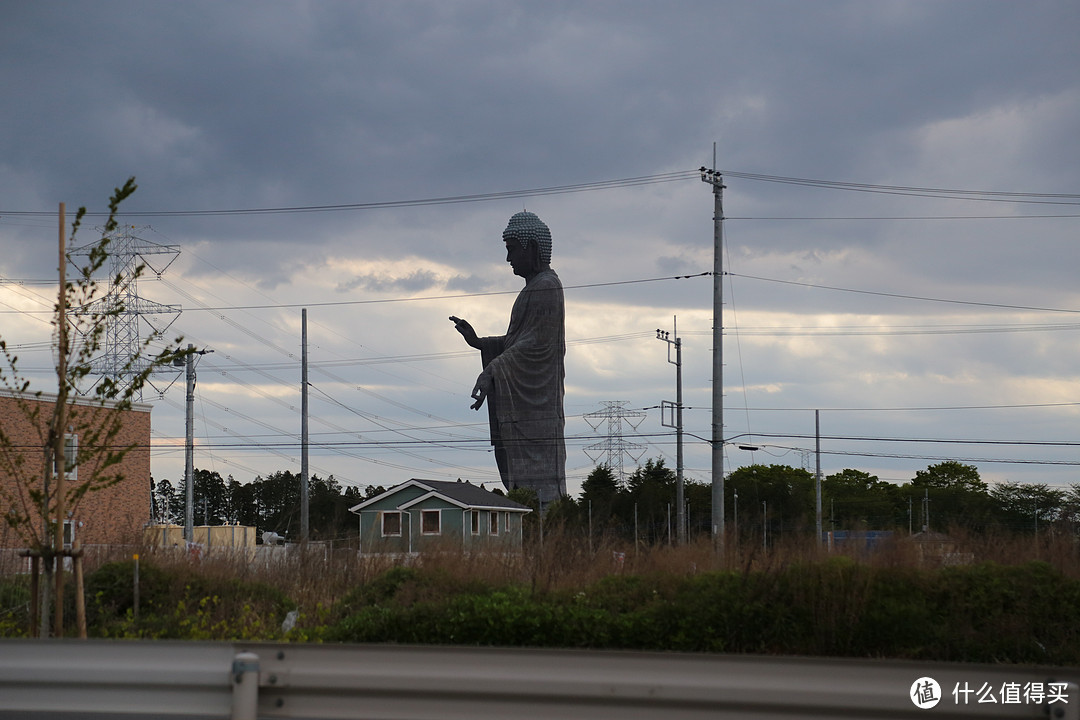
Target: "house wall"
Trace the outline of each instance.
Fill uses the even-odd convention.
[[[433,497],[425,500],[409,508],[409,512],[412,517],[412,528],[413,550],[419,552],[437,550],[461,549],[462,545],[462,517],[464,512],[461,508],[448,504],[443,500]],[[423,510],[437,510],[441,513],[440,532],[437,536],[422,533],[422,514]]]
[[[469,550],[477,551],[484,550],[507,550],[521,547],[521,513],[513,512],[509,513],[509,531],[506,530],[504,511],[482,510],[475,511],[479,513],[479,534],[473,534],[471,518],[465,513],[464,547]],[[490,518],[492,513],[496,513],[499,517],[499,531],[497,535],[491,535],[490,530]]]
[[[441,497],[427,497],[402,512],[402,536],[383,537],[382,532],[382,517],[384,512],[397,512],[398,508],[431,492],[421,487],[411,486],[391,492],[372,501],[359,511],[360,539],[360,552],[367,554],[400,554],[442,550],[484,551],[491,550],[502,552],[520,549],[522,544],[522,513],[498,510],[478,509],[479,525],[477,534],[472,533],[471,512]],[[422,515],[425,510],[438,510],[440,514],[440,531],[437,535],[423,533]],[[493,536],[490,532],[490,520],[492,512],[499,516],[499,532]],[[507,514],[509,518],[509,529],[506,520]]]
[[[73,509],[72,519],[76,526],[76,537],[85,544],[102,544],[138,541],[143,526],[150,520],[150,435],[151,421],[150,406],[139,404],[125,411],[103,408],[87,402],[77,402],[68,406],[69,424],[79,436],[79,429],[102,423],[108,414],[122,412],[122,425],[119,435],[111,442],[118,446],[134,445],[118,466],[109,469],[109,474],[118,473],[123,478],[114,485],[86,494]],[[0,393],[0,422],[13,447],[5,452],[20,454],[24,459],[19,474],[28,480],[20,482],[13,476],[10,463],[0,461],[0,512],[7,513],[14,504],[17,512],[29,513],[36,528],[41,528],[40,512],[28,501],[26,481],[40,489],[43,481],[45,457],[43,446],[55,400],[53,396],[20,399],[9,393]],[[22,547],[26,542],[12,533],[0,531],[0,547]],[[95,463],[87,463],[77,469],[75,484],[86,481],[95,470]],[[38,410],[37,422],[27,417],[21,404]]]
[[[360,551],[364,553],[385,554],[399,554],[413,552],[410,543],[410,517],[408,513],[402,513],[402,532],[400,536],[382,537],[382,510],[364,509],[360,514]]]
[[[382,511],[395,511],[399,505],[424,493],[420,488],[410,487],[388,496],[382,497],[360,512],[360,551],[367,553],[385,553],[394,554],[411,552],[410,539],[410,519],[407,513],[402,513],[402,534],[398,537],[382,537]]]

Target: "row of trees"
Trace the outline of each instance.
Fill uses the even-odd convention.
[[[215,471],[195,469],[193,487],[195,525],[218,525],[235,523],[257,527],[260,531],[273,531],[286,538],[298,538],[300,534],[300,475],[281,470],[243,485],[230,475],[227,480]],[[312,540],[319,541],[355,536],[358,531],[357,516],[347,511],[360,502],[384,491],[382,486],[369,486],[365,494],[355,487],[343,487],[331,476],[325,479],[313,474],[309,479],[309,532]],[[153,492],[154,514],[158,522],[184,524],[187,481],[181,480],[176,487],[167,478],[154,483]]]
[[[912,480],[899,486],[862,471],[849,469],[822,478],[823,530],[890,530],[918,532],[926,527],[937,532],[959,527],[978,532],[994,529],[1032,534],[1049,526],[1080,528],[1080,482],[1065,490],[1041,484],[1006,483],[990,486],[980,478],[977,467],[949,460],[918,471]],[[635,533],[644,542],[666,541],[675,531],[675,473],[660,460],[650,460],[621,482],[606,465],[597,467],[584,482],[581,499],[564,498],[549,511],[546,521],[557,519],[572,526],[591,527],[594,533],[611,532],[629,537]],[[739,535],[783,534],[787,532],[813,532],[816,522],[816,480],[808,470],[782,465],[749,465],[733,471],[725,480],[725,510],[727,527]],[[689,532],[706,534],[711,530],[712,488],[707,484],[686,480],[684,489]]]
[[[990,486],[980,478],[977,467],[949,460],[918,471],[912,480],[899,486],[859,470],[847,469],[822,478],[823,530],[890,530],[918,532],[926,527],[937,532],[959,527],[978,532],[995,529],[1029,534],[1050,527],[1080,529],[1080,483],[1064,490],[1041,484],[1006,483]],[[584,482],[580,499],[565,497],[548,508],[544,523],[557,522],[599,535],[609,533],[650,543],[664,542],[675,533],[675,472],[661,460],[650,459],[622,481],[606,465],[597,466]],[[725,481],[726,522],[733,533],[750,536],[813,532],[816,522],[816,481],[808,470],[782,465],[751,465],[734,470]],[[211,471],[197,469],[194,474],[194,517],[197,524],[237,523],[275,532],[286,537],[299,537],[300,476],[284,470],[245,484]],[[381,487],[343,487],[332,477],[312,476],[309,481],[309,527],[313,541],[353,537],[358,532],[356,517],[347,509],[385,490]],[[688,530],[692,534],[711,532],[712,486],[687,480],[684,489]],[[154,486],[155,516],[162,522],[183,523],[186,488],[182,480],[177,487],[165,478]],[[512,499],[537,507],[535,496],[521,490],[511,492]]]

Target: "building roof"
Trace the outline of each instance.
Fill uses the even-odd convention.
[[[54,393],[26,391],[20,392],[0,387],[0,398],[7,398],[42,403],[55,403],[58,395]],[[72,392],[68,399],[69,404],[94,407],[103,406],[107,408],[114,407],[118,404],[116,400],[106,400],[102,401],[93,396],[81,396]],[[131,402],[130,410],[138,412],[151,412],[153,404],[139,402]]]
[[[491,509],[525,513],[532,512],[529,507],[466,481],[450,482],[412,479],[392,488],[351,508],[350,512],[359,512],[369,505],[383,499],[408,487],[417,487],[429,491],[399,506],[404,509],[423,499],[435,496],[463,508],[478,509]]]

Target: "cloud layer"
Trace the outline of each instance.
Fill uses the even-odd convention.
[[[593,466],[581,448],[602,440],[580,416],[616,399],[649,413],[636,439],[674,466],[674,439],[653,407],[674,396],[674,371],[654,333],[677,322],[684,341],[689,476],[708,482],[711,362],[713,196],[693,173],[587,191],[506,198],[508,192],[662,175],[713,164],[725,171],[725,434],[753,436],[769,455],[732,450],[728,462],[804,462],[816,408],[822,411],[826,473],[852,466],[904,481],[939,456],[975,462],[987,479],[1078,483],[1076,447],[1029,444],[1074,441],[1080,417],[1077,210],[1080,195],[1079,10],[1075,3],[838,2],[668,3],[380,2],[17,3],[3,9],[0,74],[9,99],[0,109],[0,277],[46,281],[55,275],[55,219],[48,217],[59,201],[101,212],[110,189],[134,174],[141,188],[123,207],[141,237],[181,248],[178,262],[139,290],[153,300],[185,307],[174,329],[215,353],[201,358],[197,465],[248,480],[298,462],[300,307],[309,307],[315,471],[358,484],[390,484],[410,477],[494,479],[482,418],[467,408],[479,363],[445,319],[453,313],[494,335],[504,327],[518,283],[503,262],[500,234],[508,217],[525,206],[547,221],[555,237],[553,264],[567,287],[567,436],[572,489]],[[47,341],[48,286],[0,284],[3,338],[10,344]],[[183,401],[175,386],[156,402],[154,474],[175,479],[182,471]],[[23,362],[47,384],[48,353],[28,351]],[[197,214],[197,212],[305,208],[304,212]],[[321,207],[378,203],[399,206],[329,211]],[[977,444],[898,442],[913,439],[981,441]]]

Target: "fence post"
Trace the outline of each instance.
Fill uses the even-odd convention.
[[[80,540],[73,540],[73,567],[75,586],[75,606],[78,635],[79,639],[87,639],[87,629],[85,599],[84,581],[82,559],[83,553]]]
[[[133,577],[133,620],[137,623],[139,619],[139,606],[140,602],[139,593],[139,556],[137,553],[133,555],[134,562]]]

